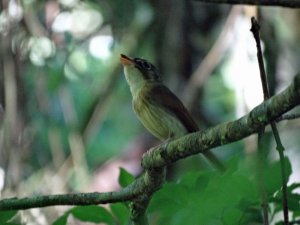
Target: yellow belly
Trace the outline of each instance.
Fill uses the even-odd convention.
[[[173,114],[162,108],[156,106],[150,103],[144,102],[137,102],[141,100],[136,100],[133,104],[133,108],[135,112],[139,119],[149,132],[153,134],[156,137],[161,140],[165,140],[169,138],[176,138],[185,135],[187,132],[186,128],[182,124]]]

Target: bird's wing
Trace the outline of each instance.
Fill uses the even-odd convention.
[[[149,97],[149,101],[153,102],[153,104],[159,104],[164,108],[171,114],[175,116],[181,121],[188,132],[194,132],[199,130],[198,126],[197,125],[193,119],[190,114],[182,103],[177,97],[177,96],[170,91],[166,86],[159,84],[152,84],[152,87],[147,90],[147,91],[151,92],[145,95]]]
[[[152,88],[148,88],[149,93],[147,93],[148,101],[153,102],[153,104],[159,104],[168,111],[179,119],[184,125],[188,132],[195,132],[199,130],[198,126],[197,125],[185,107],[182,103],[166,86],[159,84],[153,84]],[[218,169],[221,171],[225,171],[225,167],[221,161],[211,152],[209,151],[205,151],[207,152],[203,152],[204,156]]]

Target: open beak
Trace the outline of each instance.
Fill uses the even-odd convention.
[[[121,62],[124,66],[129,65],[134,65],[134,60],[131,58],[123,54],[120,54],[120,60]]]

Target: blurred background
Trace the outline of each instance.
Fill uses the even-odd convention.
[[[202,129],[242,116],[263,101],[254,40],[250,31],[250,17],[256,15],[261,25],[261,33],[270,89],[273,95],[285,88],[300,69],[300,11],[273,7],[253,7],[204,4],[196,1],[166,0],[42,0],[1,0],[0,31],[1,38],[0,55],[0,192],[2,198],[6,197],[93,191],[110,191],[118,189],[118,176],[120,166],[137,176],[141,172],[140,163],[141,156],[149,147],[159,144],[143,127],[136,118],[131,107],[131,97],[119,60],[120,53],[149,60],[158,67],[166,85],[180,97]],[[283,143],[292,162],[293,172],[291,179],[300,181],[299,164],[297,148],[299,144],[300,119],[292,121],[284,121],[278,124]],[[245,159],[255,153],[257,144],[255,136],[242,141],[213,150],[225,163],[232,158]],[[208,163],[198,157],[191,157],[170,167],[168,179],[175,180],[188,170],[212,169]],[[54,208],[28,211],[24,220],[38,224],[45,224],[61,212]],[[271,152],[269,156],[270,160],[278,157],[271,137],[265,141]]]

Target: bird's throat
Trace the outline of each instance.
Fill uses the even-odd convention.
[[[130,88],[131,93],[133,97],[133,98],[137,97],[137,96],[142,88],[146,85],[147,82],[143,77],[138,70],[135,69],[131,66],[126,66],[124,69],[125,77],[128,84]]]

